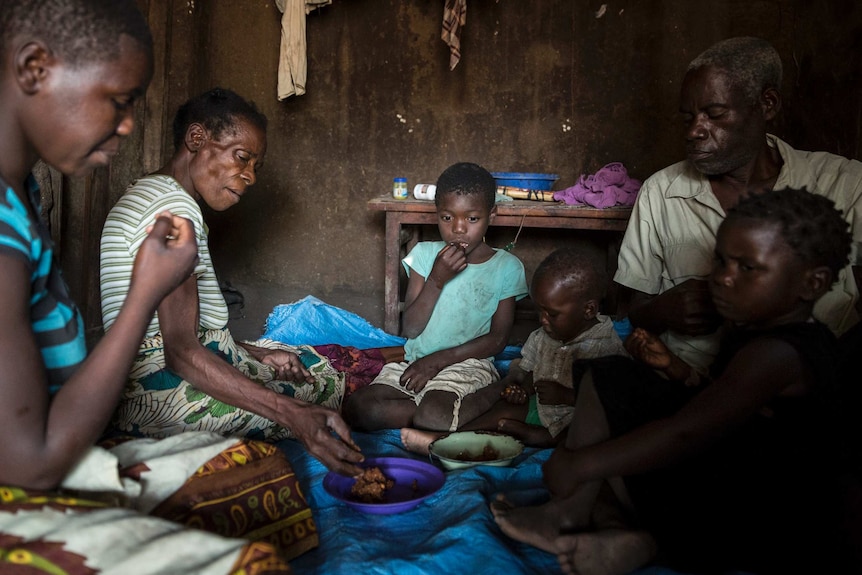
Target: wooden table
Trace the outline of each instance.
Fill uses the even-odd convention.
[[[525,200],[497,203],[497,214],[490,225],[499,226],[534,228],[550,228],[580,230],[624,231],[631,211],[629,207],[601,209],[567,205],[563,203]],[[367,201],[368,210],[385,212],[385,243],[384,330],[398,335],[400,323],[399,278],[402,245],[401,234],[403,225],[437,225],[436,210],[433,201],[409,198],[401,200],[386,195]]]

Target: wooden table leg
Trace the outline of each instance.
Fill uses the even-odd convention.
[[[384,330],[393,335],[400,335],[399,274],[400,254],[401,246],[400,240],[401,220],[397,212],[386,212],[385,254],[384,316]]]

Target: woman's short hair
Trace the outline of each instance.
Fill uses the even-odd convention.
[[[221,137],[223,133],[234,128],[240,120],[245,120],[257,127],[265,134],[267,127],[267,117],[259,111],[254,103],[246,100],[231,90],[217,87],[209,90],[189,100],[181,106],[174,117],[173,126],[173,143],[175,150],[181,149],[188,127],[195,123],[203,125],[210,133],[213,138],[217,140]]]

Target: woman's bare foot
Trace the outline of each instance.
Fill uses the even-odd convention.
[[[557,509],[557,502],[551,502],[541,505],[534,506],[514,507],[501,495],[490,506],[495,521],[503,532],[511,538],[533,546],[548,552],[554,553],[558,551],[554,541],[559,537],[560,525],[560,520]]]
[[[622,575],[627,574],[647,564],[656,556],[656,543],[648,532],[619,529],[609,529],[600,531],[558,536],[554,542],[558,561],[563,572],[569,575]]]
[[[432,442],[442,436],[444,433],[421,430],[412,428],[401,428],[400,435],[403,446],[409,451],[424,455],[429,455],[429,447]]]
[[[522,421],[506,418],[501,418],[498,422],[497,427],[497,431],[510,435],[522,441],[525,445],[533,447],[552,447],[556,445],[556,442],[547,429],[539,426],[528,424]]]

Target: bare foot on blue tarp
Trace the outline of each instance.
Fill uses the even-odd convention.
[[[623,529],[614,529],[566,534],[560,534],[561,517],[559,511],[559,502],[553,501],[540,505],[515,507],[503,496],[499,496],[491,505],[491,510],[496,522],[503,532],[511,538],[556,555],[561,568],[567,575],[623,575],[647,564],[656,554],[655,540],[646,532]]]
[[[490,504],[490,508],[496,523],[505,534],[511,538],[551,553],[557,553],[555,542],[560,530],[560,519],[557,502],[550,501],[541,505],[515,507],[504,495],[498,495],[496,500]]]
[[[432,442],[442,436],[444,432],[435,432],[410,428],[401,428],[400,435],[403,446],[409,451],[424,455],[429,455],[429,447]]]
[[[568,575],[620,575],[627,574],[649,563],[656,554],[655,540],[646,532],[621,529],[609,529],[598,531],[556,536],[553,546],[557,549],[557,558],[563,572]]]

